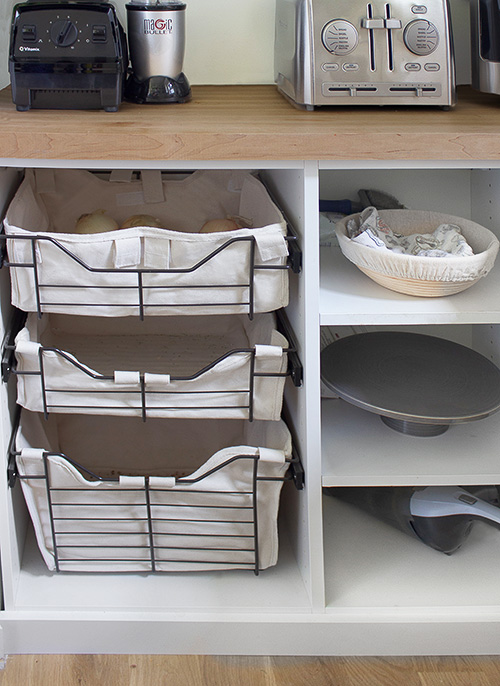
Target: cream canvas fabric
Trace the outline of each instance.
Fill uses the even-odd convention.
[[[39,286],[41,311],[101,316],[128,316],[140,314],[141,296],[146,315],[248,313],[248,301],[252,294],[249,284],[252,263],[265,268],[254,270],[253,293],[255,312],[269,312],[288,304],[288,271],[268,268],[285,266],[287,257],[286,223],[261,182],[248,171],[201,170],[181,178],[162,177],[159,172],[143,172],[140,179],[131,179],[130,171],[116,172],[107,179],[83,170],[28,170],[24,180],[9,207],[5,221],[6,235],[20,237],[7,241],[9,261],[18,264],[34,264],[37,269],[21,266],[11,269],[13,304],[24,311],[37,311],[36,282]],[[80,215],[104,209],[121,226],[126,219],[137,214],[153,215],[164,228],[136,227],[95,234],[76,234],[74,228]],[[199,233],[205,221],[238,216],[246,227],[228,232]],[[142,294],[139,289],[138,269],[142,271]],[[32,249],[32,242],[25,237],[40,236]]]
[[[252,322],[244,315],[151,318],[141,321],[136,318],[109,319],[48,314],[39,319],[35,314],[28,315],[26,325],[16,337],[18,403],[31,411],[44,412],[46,402],[48,412],[115,414],[141,417],[143,392],[148,417],[250,418],[249,405],[252,403],[254,419],[276,420],[280,418],[285,377],[287,366],[287,340],[275,328],[275,314],[258,314]]]
[[[49,570],[55,570],[54,539],[56,543],[60,571],[151,571],[150,541],[154,544],[155,571],[187,571],[239,569],[253,570],[255,531],[257,525],[259,569],[276,564],[278,553],[277,519],[282,481],[257,481],[256,496],[257,524],[254,523],[252,488],[255,457],[258,476],[282,479],[287,467],[285,459],[291,455],[291,436],[283,422],[253,422],[226,420],[162,420],[146,423],[130,418],[52,415],[47,422],[38,414],[24,412],[15,447],[20,451],[17,461],[20,474],[31,478],[21,478],[22,488],[33,523],[40,551]],[[47,456],[55,534],[51,525],[46,479],[35,478],[44,475],[44,451],[60,452],[99,475],[111,480],[97,481],[71,464],[63,455]],[[199,480],[191,485],[179,481],[180,475]],[[149,522],[145,490],[146,476],[149,481]],[[139,452],[132,445],[141,445]]]

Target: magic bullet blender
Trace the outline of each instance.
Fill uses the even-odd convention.
[[[132,69],[127,79],[125,90],[125,96],[127,100],[139,103],[183,103],[191,98],[190,84],[182,71],[185,47],[185,16],[186,4],[178,0],[132,0],[126,5],[127,15],[127,31]]]

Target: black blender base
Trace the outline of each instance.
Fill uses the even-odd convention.
[[[127,77],[124,96],[127,101],[143,104],[154,104],[183,103],[188,102],[191,98],[191,91],[189,83],[183,72],[175,79],[164,76],[153,76],[140,82],[133,73]]]

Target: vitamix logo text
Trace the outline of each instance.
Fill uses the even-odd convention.
[[[173,19],[144,19],[144,33],[148,35],[155,34],[165,34],[172,33],[173,27]]]

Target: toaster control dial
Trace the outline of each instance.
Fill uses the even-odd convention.
[[[325,48],[332,54],[340,56],[347,55],[355,49],[358,43],[358,32],[354,25],[347,21],[340,19],[336,19],[329,22],[323,27],[322,34],[322,41]]]
[[[437,48],[439,41],[439,35],[436,26],[424,19],[416,19],[408,24],[404,31],[404,42],[407,48],[414,54],[424,56],[431,54]]]
[[[78,37],[78,29],[76,24],[69,20],[57,20],[51,25],[50,36],[52,41],[56,46],[63,47],[69,47],[74,44]]]

